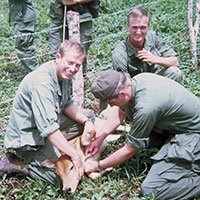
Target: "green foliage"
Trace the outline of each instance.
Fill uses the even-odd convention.
[[[141,6],[147,9],[151,16],[151,20],[150,29],[159,32],[165,39],[168,44],[173,47],[179,56],[180,67],[183,72],[184,76],[182,84],[200,98],[200,73],[192,63],[190,58],[187,25],[186,17],[187,1],[179,0],[117,0],[113,1],[109,0],[101,0],[100,16],[93,21],[93,39],[89,50],[88,61],[88,79],[85,84],[85,104],[88,104],[90,108],[96,109],[95,105],[96,101],[89,89],[92,81],[101,71],[112,67],[111,59],[112,51],[118,42],[125,38],[128,35],[126,26],[127,16],[132,7],[137,6]],[[12,178],[4,176],[0,181],[1,186],[0,191],[0,199],[6,199],[10,200],[19,199],[35,199],[39,200],[54,199],[60,200],[65,199],[77,199],[84,200],[88,199],[97,200],[121,199],[132,200],[145,199],[152,200],[156,198],[152,197],[137,197],[137,189],[141,184],[145,177],[151,165],[150,156],[156,153],[155,149],[151,150],[143,150],[138,153],[132,158],[116,168],[106,176],[94,181],[85,176],[79,185],[77,190],[73,197],[66,197],[60,192],[60,188],[45,183],[39,180],[34,180],[30,178]],[[14,40],[13,36],[15,35],[13,26],[9,24],[9,19],[8,0],[0,1],[0,25],[1,29],[0,36],[0,125],[0,150],[3,151],[3,138],[8,120],[13,98],[25,72],[15,54]],[[39,58],[40,63],[47,61],[49,56],[48,37],[48,30],[51,22],[48,14],[50,2],[54,2],[54,0],[34,0],[34,4],[37,10],[37,18],[35,38],[34,42]],[[121,138],[114,142],[109,144],[105,153],[102,158],[110,154],[124,145],[126,140],[125,133]],[[198,39],[198,47],[200,43],[200,39]]]

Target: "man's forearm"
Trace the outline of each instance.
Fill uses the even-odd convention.
[[[178,67],[179,65],[178,58],[176,57],[158,57],[156,64],[161,65],[166,67],[170,67],[173,66]]]
[[[100,161],[99,162],[100,167],[103,168],[113,167],[122,163],[131,158],[131,157],[137,153],[138,149],[136,148],[131,147],[126,144],[125,146],[112,154],[106,158]]]
[[[58,149],[64,153],[69,156],[73,159],[78,159],[79,157],[79,156],[76,151],[73,147],[63,135],[59,129],[49,135],[48,138],[51,143]]]
[[[76,107],[73,103],[72,105],[64,109],[65,116],[66,114],[67,116],[75,121],[80,122],[78,123],[82,124],[87,120],[89,119]]]

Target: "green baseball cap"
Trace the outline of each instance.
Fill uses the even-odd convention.
[[[117,87],[120,79],[120,73],[114,70],[110,69],[109,70],[103,71],[93,82],[91,87],[91,91],[94,95],[94,96],[100,100],[100,107],[102,110],[106,108],[108,103],[108,99],[110,99],[110,98]]]

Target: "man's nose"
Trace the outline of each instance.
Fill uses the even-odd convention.
[[[71,72],[75,72],[76,68],[76,64],[72,64],[74,65],[71,65],[70,70]]]
[[[141,33],[141,28],[138,27],[136,30],[136,33]]]

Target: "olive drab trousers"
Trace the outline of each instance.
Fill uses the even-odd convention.
[[[200,196],[200,138],[200,134],[190,133],[185,134],[177,134],[161,148],[159,152],[151,158],[155,161],[150,170],[141,187],[143,195],[154,195],[157,199],[161,199],[163,200],[168,199],[179,200],[188,199]]]
[[[17,55],[21,61],[21,62],[27,73],[28,73],[36,69],[39,65],[36,56],[35,48],[33,44],[34,37],[32,33],[34,33],[34,29],[36,21],[36,12],[31,0],[9,0],[9,19],[11,24],[14,24],[15,34],[17,36],[15,39],[15,46]]]

